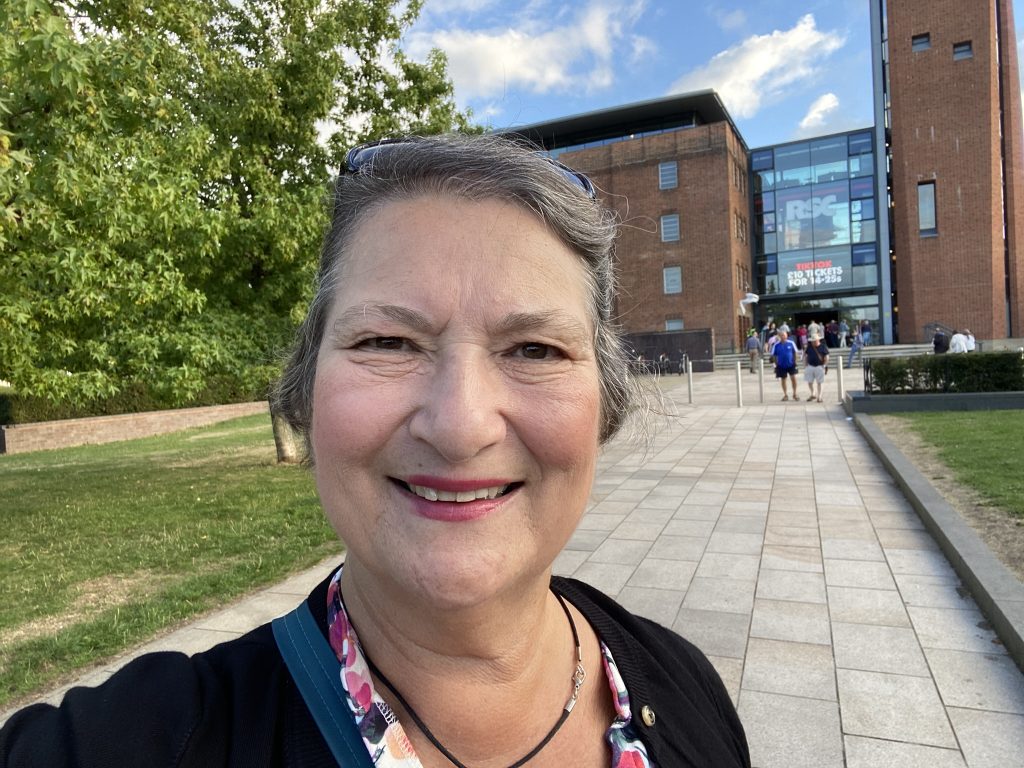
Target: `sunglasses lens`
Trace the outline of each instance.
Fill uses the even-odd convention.
[[[569,181],[581,189],[591,199],[596,199],[597,195],[596,190],[591,180],[585,175],[572,169],[557,161],[551,160],[552,164],[558,168]]]

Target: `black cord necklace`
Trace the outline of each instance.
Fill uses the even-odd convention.
[[[519,768],[536,756],[553,738],[567,719],[578,699],[580,688],[586,678],[586,672],[583,666],[581,647],[575,622],[562,596],[552,590],[569,622],[573,637],[577,659],[576,669],[571,679],[572,692],[557,722],[542,740],[531,751],[508,767]],[[370,670],[389,690],[410,716],[424,736],[457,768],[467,768],[434,735],[402,695],[389,680],[376,666],[363,648],[363,656]],[[343,609],[348,613],[340,588],[339,595]],[[358,632],[349,615],[349,622],[358,637]]]

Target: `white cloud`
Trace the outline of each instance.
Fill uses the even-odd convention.
[[[674,82],[669,91],[675,93],[712,88],[719,93],[730,112],[737,118],[751,118],[766,104],[778,101],[803,83],[814,79],[818,73],[821,62],[845,44],[845,38],[837,32],[824,32],[817,29],[813,15],[807,14],[800,19],[792,29],[752,36],[742,42],[715,55],[707,64],[684,75]]]
[[[828,117],[838,109],[839,105],[839,98],[833,93],[829,92],[824,94],[815,100],[810,106],[806,114],[799,124],[799,128],[803,131],[818,129],[824,125]]]
[[[743,27],[747,20],[746,13],[740,9],[730,11],[714,10],[714,17],[716,22],[723,31],[731,31]]]
[[[523,13],[517,25],[501,28],[468,29],[457,26],[445,29],[414,31],[406,38],[406,49],[415,58],[422,58],[432,47],[440,48],[447,56],[449,74],[460,102],[499,97],[508,89],[524,90],[535,93],[563,93],[581,89],[591,91],[608,87],[614,82],[617,63],[624,58],[646,52],[654,45],[630,33],[646,7],[646,0],[593,0],[581,8],[563,15],[552,25],[552,14],[541,6],[533,6],[533,13]],[[468,3],[475,0],[441,0]]]
[[[631,51],[630,56],[630,63],[635,64],[653,55],[657,52],[658,48],[657,44],[649,38],[641,35],[632,35],[630,38]]]
[[[477,13],[497,5],[497,0],[428,0],[422,6],[422,13],[426,15],[445,15],[455,13],[468,14]]]

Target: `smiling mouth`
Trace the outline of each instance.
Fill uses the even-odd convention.
[[[398,480],[394,480],[397,484],[418,497],[434,502],[465,503],[480,500],[492,500],[504,496],[523,484],[519,482],[496,486],[486,487],[465,491],[444,491],[425,486],[411,484]]]

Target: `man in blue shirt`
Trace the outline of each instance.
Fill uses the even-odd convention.
[[[789,339],[787,331],[779,331],[778,340],[773,349],[776,364],[775,369],[776,378],[780,380],[784,396],[781,400],[786,401],[790,399],[787,389],[787,379],[791,382],[792,400],[800,400],[797,391],[797,349],[795,343]]]

